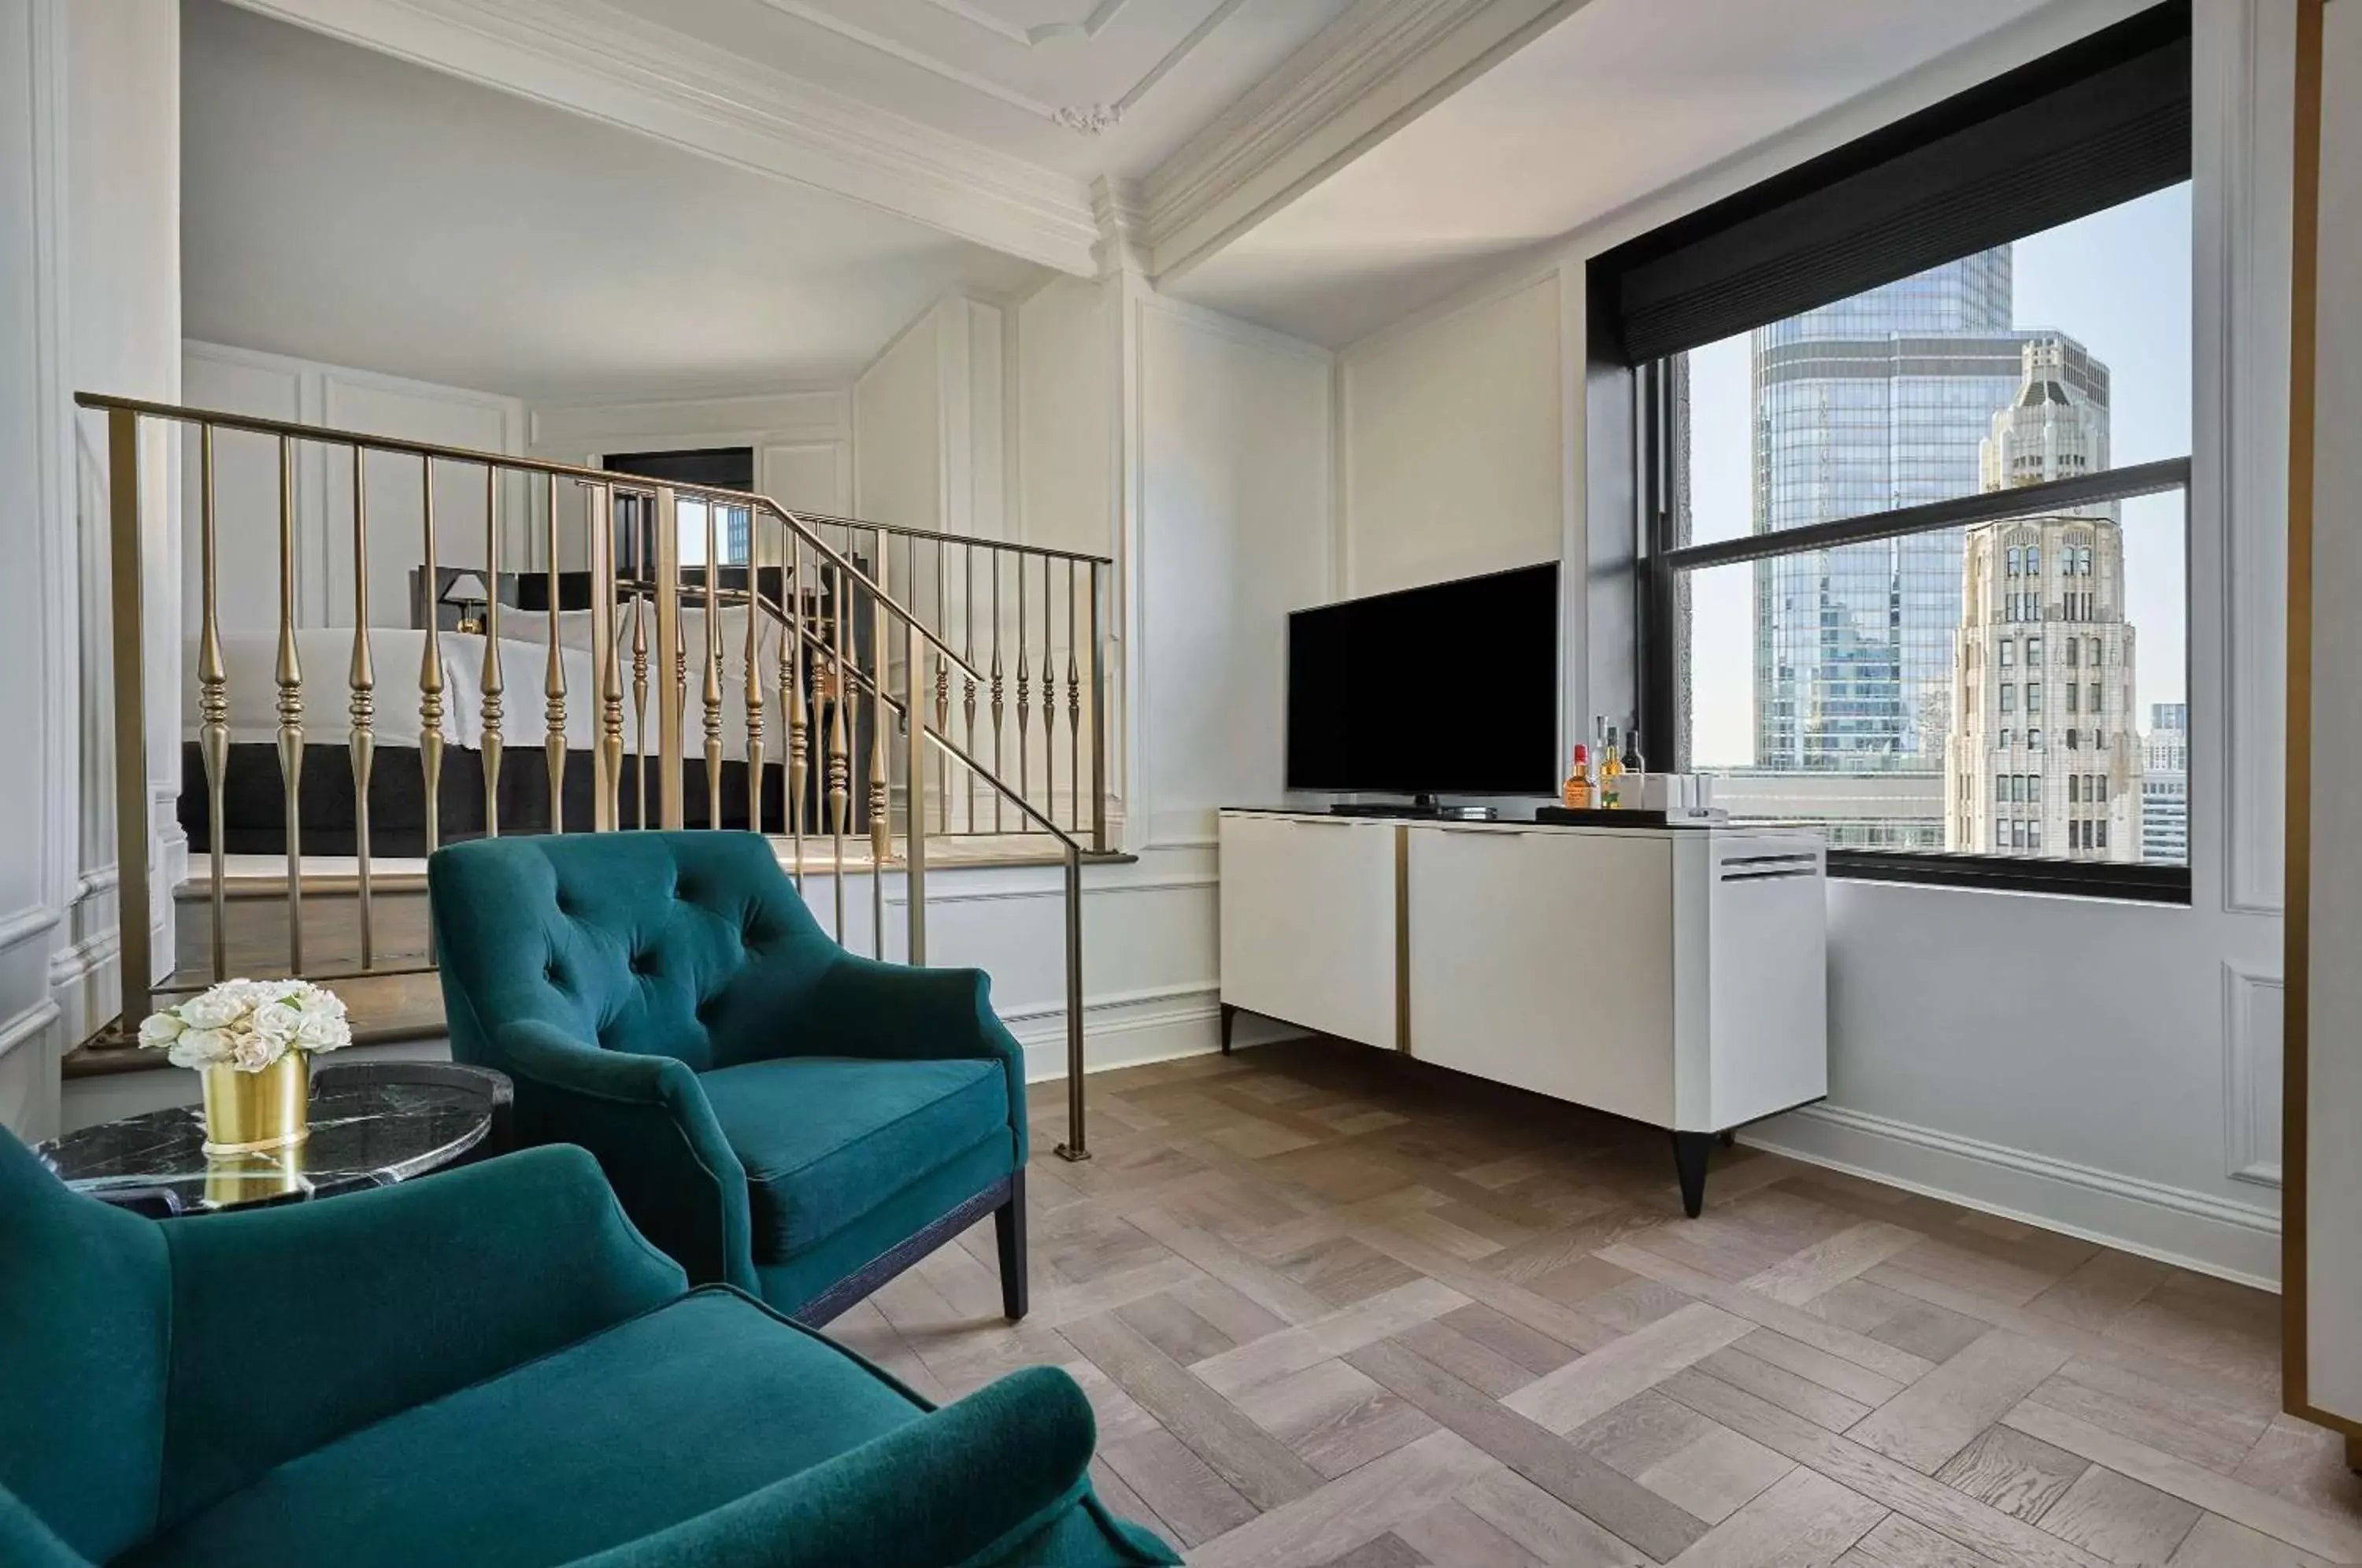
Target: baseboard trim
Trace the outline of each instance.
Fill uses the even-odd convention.
[[[1085,1023],[1086,1074],[1092,1075],[1113,1069],[1220,1053],[1219,992],[1212,989],[1175,994],[1202,996],[1207,999],[1194,1005],[1121,1014],[1128,1002],[1087,1003]],[[1066,1077],[1066,1044],[1062,1010],[1051,1016],[1048,1027],[1013,1028],[1025,1055],[1025,1075],[1027,1082],[1059,1081]],[[1243,1014],[1236,1022],[1234,1050],[1300,1036],[1304,1030]]]
[[[1738,1142],[1760,1149],[2276,1293],[2279,1289],[2279,1218],[2271,1210],[1841,1107],[1823,1104],[1793,1111],[1741,1132]]]

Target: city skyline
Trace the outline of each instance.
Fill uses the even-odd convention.
[[[1978,450],[1986,424],[2017,392],[2017,347],[2032,337],[2073,337],[2075,353],[2098,362],[2086,386],[2112,420],[2091,465],[2135,463],[2188,452],[2188,187],[2180,186],[1688,355],[1692,539],[1699,541],[1882,510],[1981,489]],[[1814,763],[1839,773],[1937,769],[1959,619],[1962,534],[1953,532],[1840,551],[1692,574],[1690,759],[1697,767],[1797,767],[1815,745]],[[2182,498],[2173,495],[2122,502],[2126,617],[2143,627],[2139,702],[2184,701]],[[1828,615],[1851,616],[1860,659],[1838,658],[1849,644],[1823,633]],[[2007,347],[2007,383],[1996,386],[1984,350]]]

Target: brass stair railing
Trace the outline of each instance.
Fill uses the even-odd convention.
[[[1103,558],[793,512],[759,494],[259,417],[84,393],[76,402],[107,415],[122,1010],[114,1042],[125,1044],[157,993],[196,989],[228,974],[226,923],[234,690],[220,609],[217,436],[275,443],[277,605],[269,690],[288,920],[287,974],[322,981],[422,973],[435,959],[380,963],[373,921],[371,787],[389,763],[379,641],[405,632],[370,620],[372,457],[415,460],[419,557],[411,592],[417,650],[416,747],[425,852],[455,836],[500,834],[503,802],[546,807],[546,830],[560,833],[587,769],[591,832],[657,826],[727,826],[726,775],[736,767],[745,826],[785,837],[798,892],[819,869],[831,876],[835,937],[847,934],[847,837],[866,838],[874,955],[884,957],[895,797],[900,796],[907,962],[925,962],[928,842],[1006,834],[1046,842],[1063,863],[1069,1159],[1086,1159],[1080,869],[1087,855],[1108,852],[1109,561]],[[141,540],[140,424],[152,419],[194,430],[197,450],[196,762],[203,768],[212,927],[208,980],[154,984]],[[321,631],[337,632],[346,745],[326,760],[349,771],[359,966],[333,971],[305,965],[304,824],[307,750],[305,644],[317,663]],[[297,454],[305,445],[348,450],[351,627],[299,627]],[[509,788],[507,616],[542,634],[539,799]],[[455,468],[482,471],[482,560],[458,566],[437,526],[438,480]],[[482,778],[480,823],[445,827],[446,767],[472,755]],[[544,559],[524,572],[503,568],[502,513],[519,507]],[[446,587],[480,571],[486,588],[480,621],[447,629]],[[480,638],[471,682],[446,662],[446,634]],[[567,619],[569,598],[587,610],[587,628]]]

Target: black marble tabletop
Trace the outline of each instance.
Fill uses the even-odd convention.
[[[71,1187],[91,1193],[157,1188],[172,1193],[182,1209],[220,1209],[263,1202],[298,1201],[394,1183],[455,1163],[484,1143],[507,1108],[510,1085],[498,1073],[442,1064],[424,1065],[406,1072],[397,1064],[315,1068],[308,1114],[310,1135],[304,1143],[275,1152],[207,1157],[202,1112],[196,1105],[170,1108],[83,1129],[39,1146],[37,1153]]]

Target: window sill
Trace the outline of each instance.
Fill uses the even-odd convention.
[[[2188,906],[2191,901],[2191,879],[2188,867],[2136,863],[2052,861],[2014,857],[1832,849],[1827,855],[1827,875],[1833,878]]]

